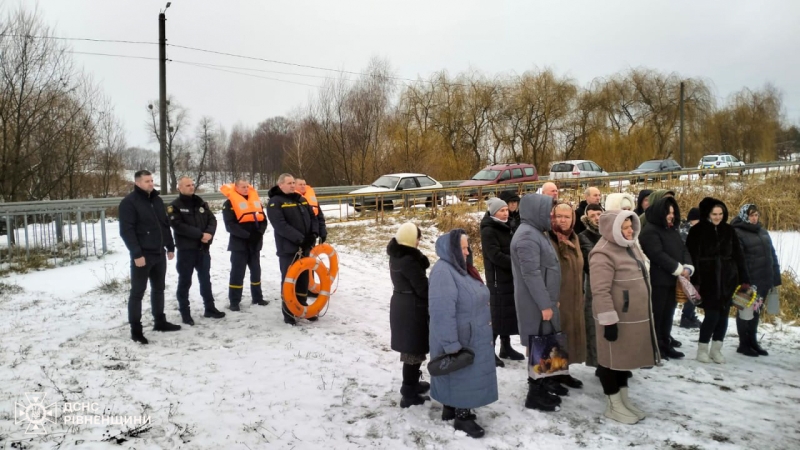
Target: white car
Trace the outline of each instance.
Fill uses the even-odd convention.
[[[733,167],[744,167],[745,163],[733,156],[728,154],[714,154],[705,156],[699,161],[698,169],[732,168]]]
[[[379,207],[385,209],[392,209],[396,206],[406,206],[419,205],[432,206],[432,196],[430,190],[443,188],[442,184],[427,175],[418,173],[395,173],[381,176],[369,186],[355,190],[349,193],[358,195],[371,194],[382,194],[388,197],[392,194],[390,198],[383,198],[380,202],[377,196],[356,197],[354,206],[357,210]],[[414,195],[414,191],[422,191]],[[410,191],[412,195],[406,195]]]
[[[553,180],[571,178],[581,178],[607,176],[607,172],[594,162],[589,160],[569,160],[556,162],[551,165],[550,170],[549,179]]]

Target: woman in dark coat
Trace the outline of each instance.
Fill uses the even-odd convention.
[[[649,273],[653,290],[652,299],[654,322],[660,354],[663,359],[680,358],[686,356],[674,348],[670,338],[674,315],[677,304],[676,297],[677,277],[682,276],[688,279],[694,271],[691,258],[681,238],[678,228],[680,221],[680,211],[676,200],[672,197],[666,196],[654,202],[645,212],[646,219],[650,224],[641,231],[639,238],[642,249],[651,262]]]
[[[744,288],[749,288],[749,281],[739,241],[732,226],[727,223],[728,214],[725,204],[721,201],[707,196],[698,204],[701,215],[701,221],[691,229],[687,238],[686,245],[696,269],[691,277],[692,284],[699,286],[698,290],[702,300],[700,307],[704,309],[705,315],[700,331],[697,360],[706,363],[712,360],[719,364],[725,363],[725,359],[721,352],[722,344],[728,325],[728,316],[736,288],[740,285]],[[711,349],[709,353],[709,341],[711,341]]]
[[[498,198],[492,198],[487,201],[488,211],[482,220],[480,226],[482,249],[486,279],[486,283],[491,295],[490,300],[494,340],[500,335],[501,346],[499,353],[499,358],[495,356],[495,363],[497,367],[505,367],[501,359],[524,360],[524,355],[514,350],[510,341],[510,336],[519,334],[514,296],[514,286],[511,268],[510,249],[512,233],[509,223],[509,209],[505,201]]]
[[[592,309],[592,296],[589,267],[589,254],[600,239],[602,237],[599,230],[599,218],[604,209],[598,204],[592,204],[587,206],[585,214],[581,219],[586,229],[578,235],[584,262],[584,284],[583,282],[585,304],[584,305],[584,317],[586,329],[586,359],[585,364],[590,367],[598,367],[597,359],[596,332]]]
[[[501,200],[505,201],[508,206],[509,213],[508,222],[511,229],[512,233],[516,231],[521,222],[519,208],[520,196],[514,191],[503,191],[498,196]]]
[[[400,407],[405,408],[410,406],[423,404],[428,397],[421,395],[430,389],[430,383],[419,381],[421,373],[420,368],[429,350],[428,280],[426,272],[430,265],[429,260],[417,248],[422,233],[413,223],[409,222],[402,225],[387,246],[387,253],[389,257],[390,274],[394,290],[390,304],[391,349],[401,353],[401,360],[404,364]]]
[[[760,297],[765,298],[771,289],[781,285],[781,274],[778,258],[769,234],[759,223],[760,214],[755,204],[746,204],[741,207],[738,216],[732,220],[731,225],[735,230],[741,246],[750,281],[755,286]],[[757,330],[759,319],[759,311],[754,311],[754,318],[750,320],[743,320],[737,317],[737,327],[740,343],[737,352],[750,356],[767,356],[768,352],[758,344],[757,335]]]

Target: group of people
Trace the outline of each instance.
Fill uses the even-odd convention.
[[[189,295],[193,274],[197,272],[205,318],[222,319],[226,314],[216,308],[210,278],[210,249],[217,227],[217,221],[207,202],[195,193],[194,181],[186,176],[178,180],[179,196],[166,207],[154,185],[152,173],[143,169],[134,174],[134,190],[121,201],[119,208],[120,234],[130,254],[131,262],[131,288],[128,303],[128,316],[132,340],[147,345],[141,322],[142,301],[149,280],[154,330],[165,332],[181,330],[181,326],[167,321],[164,311],[164,297],[167,262],[177,256],[178,285],[176,295],[182,322],[191,326],[195,324],[190,308]],[[298,259],[307,256],[317,242],[324,243],[327,237],[325,218],[313,190],[304,180],[285,173],[278,177],[277,184],[268,191],[268,205],[263,205],[256,189],[243,179],[221,187],[221,191],[227,199],[222,206],[223,221],[230,236],[228,244],[231,265],[228,292],[229,310],[239,312],[243,294],[245,273],[249,268],[251,301],[255,305],[265,306],[270,303],[262,295],[260,253],[269,222],[273,227],[282,283],[291,264]],[[307,307],[309,272],[303,272],[295,282],[298,303]],[[284,323],[295,325],[297,320],[282,303]],[[309,317],[314,322],[318,317]]]
[[[505,366],[504,360],[524,360],[531,352],[531,336],[566,335],[568,363],[592,366],[607,398],[606,417],[625,424],[635,424],[647,415],[632,403],[627,391],[631,370],[659,365],[662,359],[682,359],[681,343],[670,335],[682,277],[699,291],[704,317],[699,327],[698,362],[725,363],[722,348],[734,295],[752,283],[762,297],[781,284],[779,262],[768,233],[760,224],[757,205],[744,204],[730,224],[726,206],[720,199],[704,198],[683,223],[674,190],[640,191],[638,199],[627,193],[607,194],[604,205],[598,188],[588,187],[578,208],[559,200],[558,186],[547,182],[538,193],[518,196],[516,192],[504,192],[486,201],[487,211],[480,224],[485,281],[475,266],[467,232],[456,228],[436,240],[437,261],[426,278],[429,261],[418,249],[422,232],[411,222],[402,225],[387,247],[393,290],[390,307],[392,349],[401,353],[403,372],[400,407],[420,405],[432,397],[443,404],[442,420],[454,420],[454,428],[478,439],[485,433],[472,410],[498,400],[496,369]],[[570,375],[528,378],[527,408],[555,412],[570,388],[582,388],[583,382]],[[768,355],[757,340],[758,312],[749,320],[737,317],[739,353],[749,356]],[[467,367],[432,377],[430,384],[419,380],[427,352],[435,362],[445,357],[457,365],[466,349],[475,357]],[[681,325],[697,328],[693,301],[686,301]],[[512,335],[519,335],[526,354],[515,351],[510,343]],[[496,338],[500,337],[499,354],[495,354]]]

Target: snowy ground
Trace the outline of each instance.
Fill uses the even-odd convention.
[[[725,353],[728,365],[702,365],[691,359],[666,362],[663,367],[636,371],[631,382],[632,397],[650,416],[635,426],[621,425],[602,418],[605,401],[592,369],[573,364],[572,373],[586,383],[584,389],[570,392],[558,413],[541,413],[523,408],[526,389],[524,363],[510,362],[498,372],[500,401],[477,410],[478,420],[488,431],[484,439],[474,441],[440,420],[441,405],[435,402],[404,410],[398,407],[401,363],[389,347],[388,305],[391,291],[386,258],[381,249],[385,241],[336,247],[340,254],[340,282],[326,316],[316,323],[302,322],[296,329],[282,324],[278,301],[279,272],[270,231],[262,256],[264,293],[271,302],[267,307],[250,306],[246,292],[243,310],[218,321],[203,318],[196,284],[191,294],[197,325],[168,335],[151,331],[152,319],[145,309],[145,333],[151,344],[145,347],[130,341],[126,317],[128,257],[113,225],[109,227],[111,254],[100,260],[0,279],[0,336],[0,448],[123,448],[340,449],[351,448],[426,449],[597,448],[732,449],[737,448],[800,449],[797,419],[800,408],[800,330],[792,327],[762,327],[762,342],[772,355],[767,358],[748,359],[735,353],[735,324],[731,322]],[[44,392],[48,402],[97,403],[104,415],[150,415],[152,428],[117,445],[102,440],[120,434],[127,426],[50,424],[45,437],[26,435],[26,424],[15,424],[15,404],[26,404],[29,392]],[[212,279],[218,306],[225,306],[228,270],[227,235],[222,229],[212,247]],[[167,316],[173,321],[179,321],[174,293],[177,279],[173,260],[167,279]],[[674,328],[688,356],[696,352],[696,332]],[[798,233],[786,234],[777,243],[797,249]],[[121,279],[124,286],[113,292],[98,291],[98,286]],[[436,233],[426,228],[424,247],[429,253]],[[348,233],[359,233],[364,224],[347,223]],[[386,235],[391,229],[371,225],[375,233]]]

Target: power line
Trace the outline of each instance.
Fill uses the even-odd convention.
[[[297,82],[286,80],[269,77],[267,77],[246,73],[229,70],[213,67],[200,63],[194,63],[172,60],[173,63],[183,64],[196,67],[204,68],[209,70],[213,70],[230,73],[257,78],[281,82],[310,87],[318,88],[319,86],[310,84]]]
[[[157,45],[157,42],[125,40],[107,39],[83,38],[74,38],[51,36],[42,36],[19,34],[0,33],[0,37],[22,37],[36,39],[50,39],[55,40],[78,41],[108,43],[140,44]]]
[[[66,51],[66,53],[75,54],[90,55],[101,56],[116,57],[136,59],[154,60],[158,60],[160,58],[154,57],[149,57],[130,55],[115,54],[101,53],[92,52],[70,51]]]

